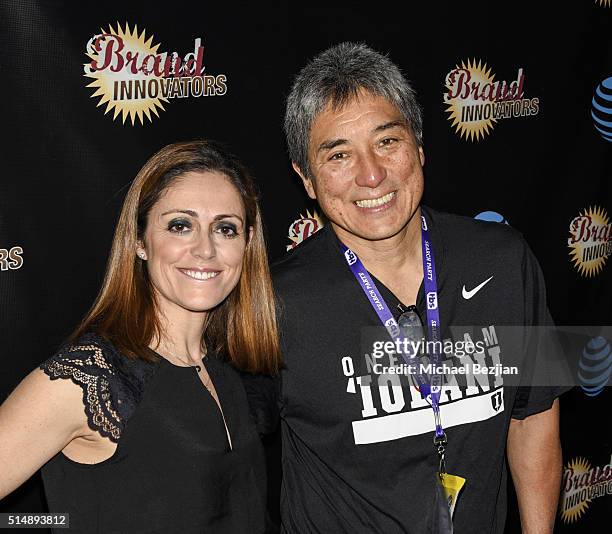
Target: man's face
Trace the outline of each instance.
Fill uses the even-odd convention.
[[[424,156],[422,148],[418,147],[411,129],[397,108],[382,97],[363,93],[335,112],[329,105],[316,118],[311,129],[309,147],[309,158],[313,179],[305,178],[298,168],[294,166],[302,178],[306,189],[310,197],[317,200],[322,210],[331,222],[353,235],[368,240],[380,240],[394,236],[404,228],[411,219],[418,207],[423,193],[423,172]]]

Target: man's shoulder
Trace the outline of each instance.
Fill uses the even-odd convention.
[[[480,220],[469,217],[426,208],[425,213],[429,215],[435,227],[435,231],[443,242],[447,253],[474,256],[474,254],[481,254],[512,257],[523,252],[525,247],[525,240],[519,231],[507,224]]]

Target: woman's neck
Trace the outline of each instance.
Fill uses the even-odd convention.
[[[163,310],[160,316],[161,329],[162,331],[159,342],[156,347],[150,347],[164,356],[170,356],[188,364],[199,364],[206,349],[202,342],[202,337],[207,316],[207,312],[194,312],[177,307],[179,309]]]

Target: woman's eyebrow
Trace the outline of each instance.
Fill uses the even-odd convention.
[[[172,209],[160,214],[163,216],[173,213],[184,213],[197,218],[198,216],[197,212],[193,211],[194,210],[176,209]]]
[[[160,215],[163,216],[174,213],[182,213],[187,214],[195,218],[198,218],[198,214],[195,210],[181,209],[169,209]],[[213,220],[216,221],[229,218],[236,218],[242,223],[244,222],[242,217],[240,215],[231,213],[229,214],[220,214],[215,216]]]
[[[242,224],[243,222],[243,221],[242,217],[236,214],[222,214],[215,216],[214,220],[216,221],[228,218],[234,218],[238,219]]]

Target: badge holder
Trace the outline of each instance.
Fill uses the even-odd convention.
[[[448,440],[444,432],[441,436],[435,436],[433,442],[437,452],[439,460],[439,467],[436,476],[436,501],[438,501],[436,508],[436,512],[440,518],[438,522],[439,528],[433,532],[446,533],[452,533],[452,520],[456,506],[459,494],[466,481],[464,478],[447,473],[445,461],[445,453]]]

